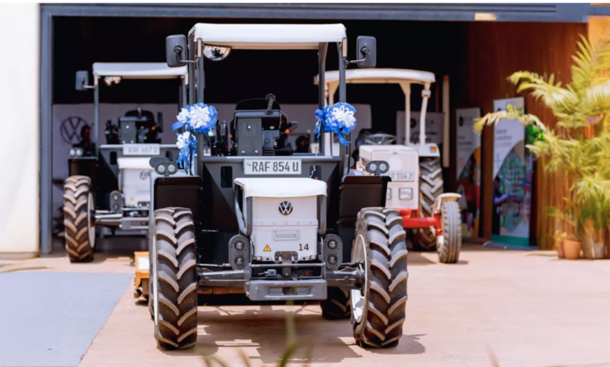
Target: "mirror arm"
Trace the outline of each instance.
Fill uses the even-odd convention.
[[[366,46],[361,49],[362,55],[363,53],[365,57],[363,59],[357,60],[348,61],[347,64],[359,64],[364,62],[369,54],[369,50]]]
[[[192,63],[192,64],[196,63],[196,61],[188,60],[184,60],[180,59],[178,55],[182,53],[183,49],[181,48],[183,47],[177,46],[173,50],[176,56],[177,61],[183,63]]]

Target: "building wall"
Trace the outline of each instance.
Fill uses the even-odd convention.
[[[0,4],[0,47],[3,55],[0,59],[0,124],[2,132],[0,136],[1,177],[0,192],[0,257],[18,257],[37,256],[39,247],[39,181],[38,177],[39,165],[39,57],[40,39],[39,20],[40,10],[38,4]]]
[[[587,36],[587,25],[582,23],[512,23],[478,22],[469,24],[465,30],[464,49],[460,57],[461,68],[460,75],[456,76],[457,83],[452,83],[452,94],[457,108],[466,107],[480,107],[482,115],[492,111],[494,99],[508,98],[520,95],[525,97],[526,112],[537,115],[544,123],[554,127],[556,121],[550,110],[536,101],[526,93],[517,94],[514,86],[509,83],[506,78],[516,71],[529,71],[548,76],[554,73],[555,79],[566,83],[570,81],[571,56],[575,53],[580,36]],[[532,203],[533,210],[531,226],[535,231],[530,235],[538,238],[537,244],[543,249],[552,249],[552,239],[548,237],[555,232],[555,221],[545,215],[544,208],[549,205],[560,205],[563,194],[567,188],[565,180],[545,174],[543,170],[544,163],[540,159],[536,168],[535,188],[536,204]],[[491,238],[492,198],[492,169],[493,129],[486,128],[483,134],[482,148],[483,152],[482,172],[490,173],[482,177],[482,235],[487,239]]]

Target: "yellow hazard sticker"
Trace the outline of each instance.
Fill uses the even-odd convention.
[[[271,252],[271,249],[269,245],[267,244],[263,250],[263,252]]]

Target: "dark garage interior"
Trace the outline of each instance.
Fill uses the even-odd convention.
[[[416,21],[285,19],[124,17],[106,17],[56,16],[53,21],[52,104],[92,103],[92,94],[74,91],[74,75],[77,70],[90,70],[93,62],[165,62],[165,38],[172,34],[186,34],[196,22],[227,23],[343,23],[347,30],[350,50],[349,57],[353,59],[356,39],[360,34],[377,37],[377,68],[406,68],[433,72],[436,76],[428,111],[441,111],[441,82],[444,75],[450,76],[450,152],[454,149],[454,112],[456,108],[480,107],[482,115],[491,111],[493,99],[517,96],[505,77],[518,70],[529,70],[542,74],[554,73],[559,80],[569,74],[571,58],[580,35],[588,32],[585,23],[532,22]],[[316,53],[308,51],[236,51],[221,63],[206,62],[206,103],[236,103],[243,99],[275,94],[279,103],[302,104],[317,104],[317,88],[312,81],[317,72]],[[349,103],[370,104],[372,113],[373,130],[395,134],[396,110],[404,110],[404,97],[398,85],[351,85],[346,89]],[[101,87],[101,103],[176,103],[176,86],[169,81],[132,81],[113,88],[112,93],[105,92],[106,86]],[[485,193],[492,189],[492,176],[484,174],[481,179],[482,214],[481,237],[488,238],[491,232],[490,223],[485,222],[491,211],[491,202]],[[488,156],[493,142],[493,131],[486,130],[482,140],[482,172],[491,171],[492,159]],[[526,109],[542,118],[552,120],[551,113],[531,98],[526,96]],[[455,189],[455,161],[451,158],[451,166],[444,170],[446,191]],[[336,70],[337,56],[335,50],[330,50],[327,61],[327,70]],[[412,94],[412,110],[417,110],[420,104],[419,91],[416,87]],[[550,200],[534,193],[534,199],[539,205]],[[543,228],[534,224],[538,217],[534,214],[532,228]],[[174,121],[165,121],[166,127]]]

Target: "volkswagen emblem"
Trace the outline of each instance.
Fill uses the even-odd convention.
[[[293,207],[291,203],[287,201],[284,201],[279,204],[279,211],[282,215],[286,215],[286,216],[291,214],[293,210]]]
[[[147,180],[150,176],[150,171],[141,171],[139,175],[140,179],[143,180]]]

